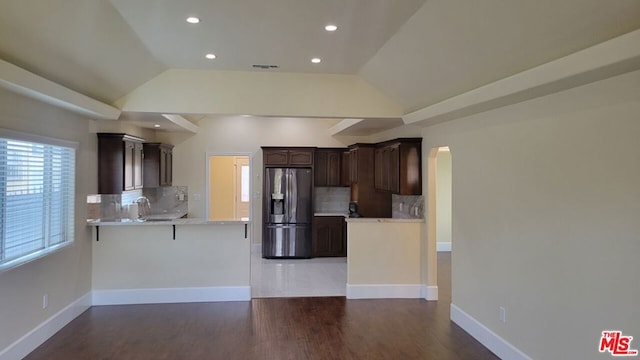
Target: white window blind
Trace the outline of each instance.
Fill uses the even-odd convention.
[[[74,237],[75,158],[75,148],[4,137],[0,137],[0,270],[28,261],[52,251],[73,241]]]

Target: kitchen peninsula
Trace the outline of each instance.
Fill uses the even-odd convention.
[[[186,218],[166,221],[92,221],[87,224],[95,227],[92,245],[92,265],[93,301],[95,305],[175,302],[224,301],[250,300],[250,243],[247,232],[249,221],[212,221],[194,218]]]

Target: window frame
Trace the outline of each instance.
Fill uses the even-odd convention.
[[[68,200],[73,204],[69,218],[73,223],[70,238],[62,242],[55,244],[50,244],[50,239],[45,239],[45,247],[41,249],[5,262],[0,264],[0,273],[7,271],[56,252],[62,249],[74,244],[77,233],[76,215],[77,203],[77,173],[77,151],[80,143],[72,141],[64,140],[26,133],[0,128],[0,138],[43,145],[63,147],[70,148],[73,152],[73,189]],[[0,221],[5,222],[4,206],[0,206]],[[0,188],[4,193],[6,184],[0,184]]]

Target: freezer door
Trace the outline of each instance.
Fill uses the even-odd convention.
[[[311,228],[307,225],[268,225],[265,230],[262,249],[264,258],[311,258]]]
[[[287,221],[286,217],[287,205],[286,205],[289,196],[287,193],[287,168],[267,168],[265,171],[264,205],[265,217],[265,223],[286,223]]]
[[[285,223],[291,223],[308,224],[312,222],[312,205],[311,201],[312,195],[312,173],[310,168],[290,168],[286,170],[286,202]]]

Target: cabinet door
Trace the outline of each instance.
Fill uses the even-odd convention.
[[[327,186],[341,186],[341,179],[340,175],[341,169],[341,152],[337,151],[332,151],[327,153],[326,179]]]
[[[337,257],[346,256],[346,244],[344,240],[344,218],[340,217],[314,217],[314,227],[312,241],[312,253],[314,257]]]
[[[388,186],[388,190],[394,193],[399,193],[400,173],[399,149],[399,145],[393,145],[388,147],[389,158],[388,163],[389,170],[388,171],[389,177]]]
[[[264,165],[288,165],[289,161],[288,160],[288,150],[268,149],[264,149],[263,152],[264,161]]]
[[[342,155],[341,164],[341,185],[344,186],[348,186],[351,184],[350,179],[350,155],[349,151],[343,151],[341,157]]]
[[[159,186],[166,186],[166,169],[167,153],[166,149],[160,148],[159,151],[159,182]]]
[[[328,167],[328,152],[324,151],[317,151],[315,155],[314,174],[315,186],[328,186],[328,173],[327,175]]]
[[[385,164],[383,164],[383,156],[384,148],[376,148],[374,152],[374,187],[379,190],[386,190],[384,183]]]
[[[313,165],[313,150],[289,150],[289,164],[294,165]]]
[[[421,160],[421,143],[411,143],[409,144],[403,144],[401,148],[399,157],[400,161],[399,193],[402,195],[422,195]]]
[[[349,152],[349,179],[351,183],[355,183],[358,182],[358,150],[356,149],[351,149]]]
[[[166,156],[166,165],[165,172],[166,186],[172,186],[172,164],[173,166],[172,159],[172,150],[168,148]]]
[[[134,170],[135,168],[135,143],[130,141],[124,141],[124,183],[123,190],[127,191],[135,189],[135,180],[134,182],[135,174]]]
[[[139,189],[143,187],[143,143],[135,143],[134,146],[134,188]]]

